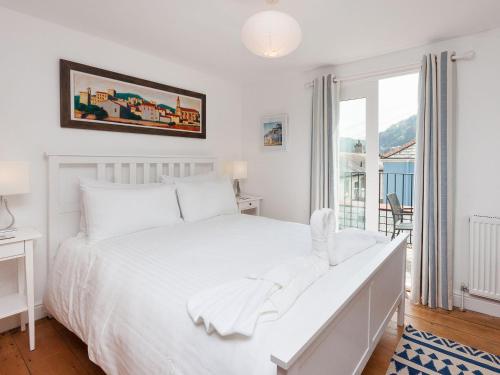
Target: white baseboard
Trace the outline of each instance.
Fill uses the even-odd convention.
[[[0,320],[0,333],[2,333],[20,326],[20,321],[19,314],[6,318]],[[48,314],[43,305],[44,304],[40,304],[35,306],[34,310],[35,320],[38,320],[43,318],[47,316]]]
[[[464,299],[464,306],[465,310],[469,310],[486,314],[491,316],[500,317],[500,302],[495,302],[495,301],[479,297],[473,296],[465,292]],[[461,292],[455,291],[453,295],[453,300],[454,306],[461,307]]]

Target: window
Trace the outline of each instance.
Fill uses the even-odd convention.
[[[339,106],[339,165],[340,169],[339,174],[339,226],[341,229],[351,227],[365,229],[365,200],[366,172],[365,168],[366,146],[366,98],[342,101]]]
[[[416,133],[418,102],[418,72],[379,80],[378,89],[379,111],[379,153],[380,157],[379,188],[379,231],[386,233],[394,233],[395,229],[392,215],[387,199],[387,194],[392,193],[396,194],[405,214],[404,222],[413,222],[414,180],[414,172],[416,149]],[[412,235],[410,236],[407,254],[407,262],[406,285],[409,290],[411,283]]]
[[[338,216],[340,228],[352,227],[380,231],[390,236],[397,231],[387,199],[387,194],[395,192],[405,212],[405,221],[411,222],[413,217],[413,201],[414,163],[416,147],[416,121],[418,102],[418,72],[386,78],[373,78],[357,81],[342,82],[339,109],[339,162],[340,166],[338,186],[339,208]],[[411,252],[411,242],[407,250]],[[406,259],[411,260],[411,253]],[[409,262],[407,266],[409,272],[410,266]]]

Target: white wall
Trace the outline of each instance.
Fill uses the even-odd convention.
[[[19,226],[35,226],[46,236],[47,230],[47,188],[45,151],[67,153],[81,152],[88,153],[155,154],[184,154],[213,155],[222,160],[241,158],[241,91],[240,87],[216,77],[139,52],[117,44],[68,29],[0,7],[0,160],[26,160],[32,163],[32,191],[29,195],[11,198],[11,207],[16,214]],[[60,129],[59,112],[59,58],[71,60],[207,94],[207,140],[161,136],[69,129]],[[46,279],[46,237],[37,244],[35,255],[35,280],[36,284],[35,303],[41,303]],[[16,272],[14,265],[3,263],[0,267],[0,296],[13,291]]]
[[[313,77],[309,74],[298,74],[293,76],[276,77],[275,79],[247,86],[243,93],[243,149],[244,159],[249,161],[248,172],[248,178],[244,183],[242,189],[247,193],[259,195],[264,198],[262,209],[265,216],[286,220],[307,223],[309,216],[309,190],[310,186],[309,173],[310,164],[311,120],[312,88],[304,89],[304,83]],[[287,151],[263,151],[261,145],[261,137],[260,120],[263,114],[287,113],[289,117],[289,135],[287,147]]]
[[[313,73],[280,76],[264,82],[256,82],[246,86],[242,93],[239,87],[220,78],[151,56],[108,41],[77,32],[34,18],[0,8],[0,89],[0,160],[29,160],[32,164],[32,194],[11,198],[11,205],[17,216],[19,225],[32,225],[46,234],[46,165],[43,155],[45,151],[64,152],[146,154],[197,154],[214,155],[221,159],[243,158],[249,161],[249,178],[244,184],[244,191],[264,196],[263,215],[276,218],[307,223],[309,212],[309,190],[311,89],[304,88],[304,83],[313,78]],[[500,81],[500,29],[488,32],[340,66],[335,69],[339,76],[388,68],[418,62],[422,53],[449,48],[461,52],[474,48],[478,56],[472,61],[458,63],[458,82],[456,147],[455,290],[467,277],[467,216],[472,213],[500,216],[500,174],[496,172],[498,141],[500,137],[500,108],[498,104]],[[59,57],[159,82],[206,93],[208,134],[206,141],[159,136],[63,129],[59,126],[59,92],[58,61]],[[290,120],[290,136],[287,152],[263,152],[260,147],[259,119],[263,114],[288,112]],[[46,239],[38,242],[35,258],[36,303],[41,303],[46,277]],[[0,264],[0,295],[8,293],[15,287],[15,268],[13,264]]]
[[[338,77],[393,68],[419,62],[422,54],[447,49],[462,53],[471,49],[476,51],[476,58],[471,61],[461,61],[457,63],[457,99],[455,157],[456,164],[455,207],[454,290],[458,293],[461,283],[468,281],[468,252],[467,243],[468,215],[476,213],[486,215],[500,216],[500,173],[498,173],[500,129],[500,109],[499,100],[500,78],[500,28],[488,32],[441,42],[427,46],[403,51],[336,67],[333,69]],[[243,155],[249,162],[250,177],[246,187],[253,193],[262,195],[264,199],[263,214],[277,218],[307,222],[309,187],[310,115],[311,90],[303,86],[308,79],[299,74],[293,77],[278,77],[270,82],[256,82],[244,88],[244,102]],[[268,113],[289,112],[291,125],[291,146],[288,152],[278,155],[267,155],[258,150],[258,116]],[[499,311],[498,305],[488,305],[492,309]]]

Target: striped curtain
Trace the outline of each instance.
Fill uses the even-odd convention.
[[[310,209],[311,215],[316,209],[325,208],[331,208],[335,209],[335,195],[336,189],[334,188],[336,179],[334,175],[338,172],[337,163],[338,123],[337,119],[338,93],[338,84],[334,83],[332,75],[326,75],[314,80],[313,92],[312,115],[311,169],[310,184]]]
[[[452,212],[452,165],[453,157],[452,148],[453,116],[453,64],[450,52],[446,51],[438,55],[429,54],[423,57],[420,75],[418,124],[417,129],[417,151],[415,171],[415,237],[412,268],[412,288],[411,299],[413,303],[419,303],[434,308],[453,309],[452,264],[453,217]]]

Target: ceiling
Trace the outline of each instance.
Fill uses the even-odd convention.
[[[326,65],[339,64],[454,37],[500,27],[500,0],[282,0],[273,8],[287,12],[297,19],[303,30],[303,42],[295,52],[283,58],[271,60],[252,55],[240,42],[240,30],[246,18],[258,11],[271,7],[262,0],[87,0],[83,1],[63,0],[0,0],[0,4],[8,8],[107,39],[177,62],[219,75],[242,81],[293,70],[307,70]]]

